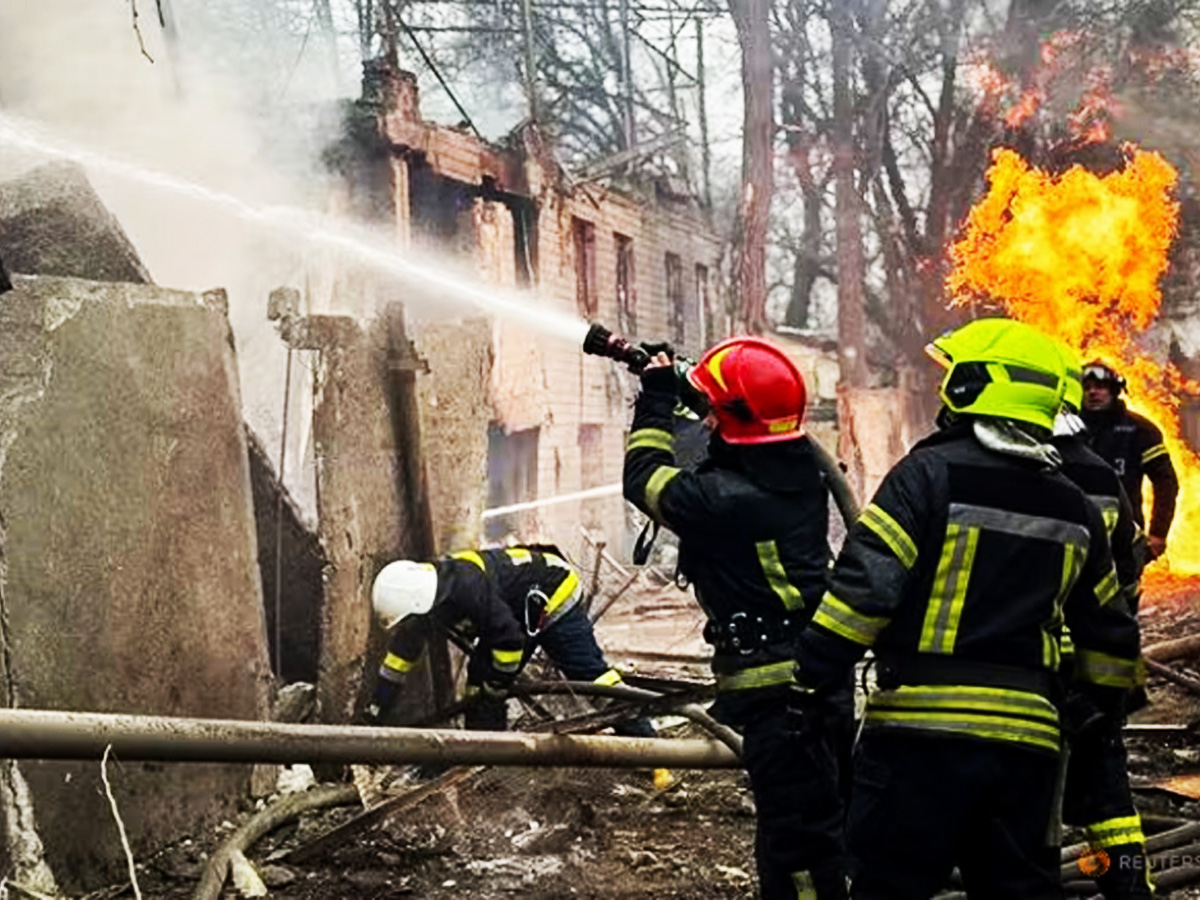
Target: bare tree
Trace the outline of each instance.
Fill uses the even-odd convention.
[[[770,34],[770,0],[728,0],[741,45],[744,116],[742,189],[734,237],[735,276],[741,317],[748,331],[759,332],[766,326],[766,247],[774,182],[774,74]]]

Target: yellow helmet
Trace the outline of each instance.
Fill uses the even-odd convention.
[[[926,351],[947,370],[939,389],[939,397],[952,412],[1016,420],[1051,430],[1066,390],[1066,365],[1056,341],[1031,326],[1009,319],[989,318],[976,320],[937,338],[926,347]]]

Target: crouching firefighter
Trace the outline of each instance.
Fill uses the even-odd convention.
[[[779,348],[758,338],[735,338],[713,346],[685,377],[708,399],[711,429],[707,458],[693,471],[676,466],[672,423],[681,383],[667,353],[656,354],[643,371],[624,463],[625,498],[679,537],[679,572],[689,580],[708,619],[704,637],[714,646],[713,666],[718,692],[712,715],[744,734],[744,760],[757,810],[756,859],[762,897],[768,900],[847,897],[837,766],[853,735],[851,690],[823,699],[825,708],[812,710],[804,731],[793,729],[789,713],[795,640],[824,591],[829,562],[827,489],[802,424],[807,390],[799,370]]]
[[[417,665],[429,640],[449,637],[471,650],[467,670],[467,691],[475,697],[463,716],[469,730],[506,730],[506,695],[517,675],[539,645],[567,679],[609,685],[621,683],[621,675],[606,662],[581,601],[581,578],[561,554],[549,548],[512,547],[459,552],[433,562],[395,561],[384,567],[374,581],[372,596],[375,612],[390,632],[386,654],[378,674],[374,696],[366,711],[367,721],[376,725],[396,700],[406,673]],[[652,738],[656,733],[650,721],[639,719],[613,726],[620,735]]]
[[[1105,900],[1129,900],[1153,897],[1153,884],[1139,815],[1133,803],[1122,731],[1125,714],[1106,714],[1094,704],[1088,694],[1072,687],[1077,661],[1068,628],[1063,630],[1061,671],[1066,693],[1063,709],[1063,732],[1069,746],[1063,807],[1063,823],[1082,827],[1091,849],[1104,852],[1108,866],[1094,876]],[[1120,590],[1136,615],[1141,571],[1149,555],[1142,535],[1117,472],[1088,446],[1084,423],[1079,418],[1084,393],[1077,354],[1063,347],[1068,377],[1063,407],[1056,421],[1053,443],[1063,458],[1063,474],[1080,487],[1101,510],[1109,536]],[[1126,712],[1145,702],[1145,690],[1138,686],[1132,694]]]
[[[829,590],[798,643],[797,690],[807,696],[837,686],[869,647],[875,651],[877,687],[867,697],[862,736],[855,750],[848,828],[855,900],[926,900],[940,890],[957,864],[971,900],[1060,898],[1058,800],[1061,796],[1059,640],[1064,615],[1077,648],[1076,689],[1109,715],[1118,711],[1138,669],[1138,631],[1118,584],[1101,513],[1059,470],[1060,458],[1048,441],[1065,389],[1065,368],[1055,343],[1029,326],[1003,319],[983,319],[936,339],[929,352],[947,368],[938,394],[945,405],[938,432],[920,442],[889,473],[853,528],[831,574]]]

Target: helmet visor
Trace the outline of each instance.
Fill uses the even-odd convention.
[[[1105,366],[1100,364],[1092,364],[1087,366],[1083,369],[1082,378],[1083,381],[1091,380],[1101,382],[1114,383],[1118,380],[1116,375],[1112,370]]]

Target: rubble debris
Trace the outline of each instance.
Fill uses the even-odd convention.
[[[1200,633],[1188,636],[1159,642],[1143,647],[1143,656],[1148,660],[1164,663],[1180,659],[1200,656]]]
[[[1149,658],[1145,658],[1144,662],[1149,671],[1175,683],[1195,694],[1200,694],[1200,680],[1180,672],[1173,668]]]
[[[297,863],[311,860],[357,836],[389,816],[412,807],[465,781],[483,771],[483,767],[457,767],[414,789],[368,809],[338,827],[321,834],[280,858],[284,863]],[[352,785],[351,789],[358,797],[358,788]]]
[[[254,816],[230,835],[211,857],[192,896],[194,900],[218,900],[236,854],[241,855],[263,836],[309,811],[332,806],[339,806],[358,802],[359,796],[353,785],[322,786],[307,792],[286,796]]]

